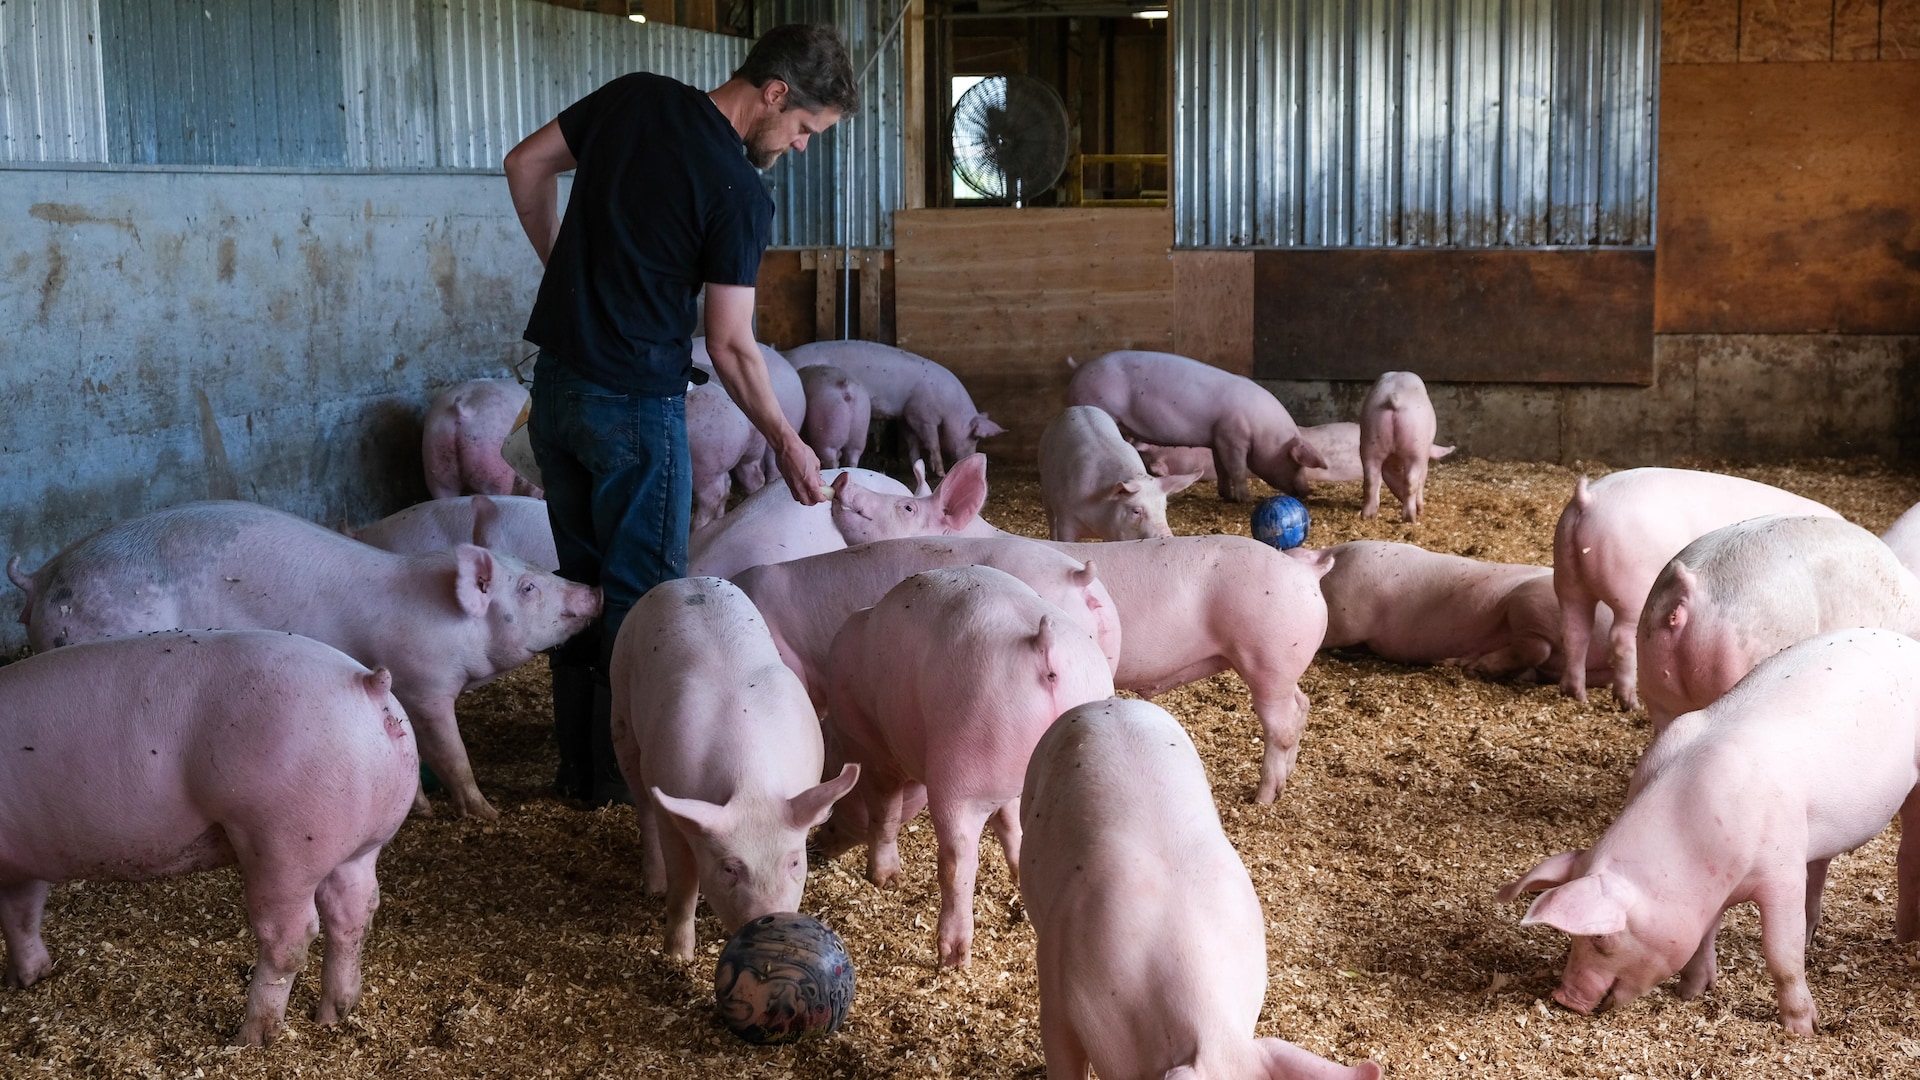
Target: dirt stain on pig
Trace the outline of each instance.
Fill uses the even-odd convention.
[[[48,323],[51,310],[63,289],[67,279],[67,266],[63,251],[57,241],[50,241],[47,250],[48,269],[40,288],[41,298],[38,310],[38,321],[43,325]]]
[[[217,276],[220,283],[230,283],[234,279],[236,267],[236,243],[233,237],[224,237],[220,242],[217,253]]]

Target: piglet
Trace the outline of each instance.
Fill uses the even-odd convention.
[[[1042,1039],[1048,1076],[1084,1078],[1090,1064],[1103,1080],[1228,1077],[1286,1080],[1378,1080],[1382,1071],[1371,1061],[1347,1068],[1280,1039],[1253,1037],[1267,988],[1265,919],[1248,872],[1222,830],[1202,764],[1183,726],[1156,705],[1136,700],[1108,699],[1071,708],[1042,736],[1027,767],[1020,801],[1020,891],[1036,936]]]
[[[1360,540],[1326,548],[1335,565],[1319,584],[1328,609],[1324,648],[1364,647],[1381,658],[1398,663],[1456,665],[1486,677],[1558,680],[1565,667],[1559,611],[1550,568],[1521,564],[1491,563],[1405,544]],[[1600,612],[1602,630],[1589,647],[1586,678],[1591,686],[1611,683],[1604,638],[1610,615]]]
[[[807,403],[805,421],[799,433],[816,453],[823,468],[856,467],[867,443],[872,411],[871,398],[865,386],[842,369],[824,364],[801,369],[799,375],[806,392]]]
[[[1423,379],[1411,372],[1391,371],[1383,373],[1374,383],[1362,405],[1360,420],[1360,456],[1363,475],[1362,518],[1370,519],[1378,515],[1382,479],[1401,502],[1404,522],[1416,523],[1424,501],[1424,486],[1436,430],[1435,416]]]
[[[392,670],[395,694],[415,724],[423,758],[444,783],[461,815],[498,816],[477,788],[455,718],[456,696],[515,668],[584,629],[601,610],[600,592],[471,544],[414,557],[390,554],[286,513],[244,501],[188,503],[111,526],[66,548],[29,577],[20,571],[17,557],[8,564],[9,577],[27,593],[28,640],[37,652],[97,639],[175,628],[214,627],[282,630],[325,641],[363,663]]]
[[[1599,602],[1612,609],[1611,656],[1615,696],[1623,710],[1638,706],[1635,633],[1650,589],[1665,564],[1696,538],[1722,526],[1769,514],[1841,516],[1821,504],[1754,481],[1713,473],[1663,468],[1637,468],[1614,473],[1590,483],[1583,475],[1556,525],[1554,541],[1554,588],[1561,605],[1563,646],[1569,656],[1585,655],[1594,631],[1593,612]],[[1569,664],[1561,677],[1562,692],[1583,701],[1586,697],[1585,665]]]
[[[730,579],[748,567],[786,561],[845,548],[847,544],[838,529],[831,506],[825,503],[805,506],[795,501],[785,483],[769,483],[750,495],[728,513],[694,530],[689,542],[689,573]],[[822,479],[837,491],[855,488],[878,497],[912,495],[904,485],[882,473],[858,469],[822,470]]]
[[[1003,434],[1004,429],[978,410],[966,388],[951,371],[930,359],[876,342],[848,340],[815,342],[790,350],[788,357],[797,369],[826,364],[842,369],[868,389],[874,418],[899,418],[905,427],[908,457],[927,460],[935,477],[945,475],[948,464],[975,452],[979,440]]]
[[[1828,862],[1876,837],[1897,812],[1902,822],[1895,925],[1900,942],[1920,936],[1920,766],[1920,643],[1889,630],[1849,629],[1808,638],[1764,660],[1713,705],[1678,717],[1655,740],[1636,769],[1625,808],[1592,849],[1556,854],[1499,891],[1500,900],[1539,891],[1521,925],[1544,923],[1574,936],[1572,952],[1554,999],[1578,1013],[1625,1005],[1678,971],[1680,997],[1690,999],[1712,986],[1716,977],[1714,939],[1724,910],[1750,900],[1760,909],[1762,953],[1776,988],[1781,1023],[1794,1034],[1812,1035],[1817,1015],[1805,974],[1805,951],[1818,920]]]
[[[664,951],[683,960],[694,956],[696,902],[703,893],[728,934],[764,914],[799,910],[806,876],[805,836],[855,784],[860,767],[848,764],[832,782],[820,783],[824,752],[820,724],[802,683],[783,663],[758,612],[739,589],[716,577],[698,577],[665,582],[644,593],[622,625],[611,658],[613,745],[630,790],[651,792],[653,807],[639,810],[648,890],[668,893]]]
[[[353,1010],[361,994],[360,954],[378,899],[375,860],[405,819],[419,781],[414,735],[384,669],[370,670],[328,645],[286,633],[246,630],[155,633],[61,648],[0,669],[0,871],[0,925],[7,945],[6,987],[30,987],[55,968],[40,934],[50,883],[80,880],[148,880],[238,864],[258,949],[249,982],[246,1016],[234,1041],[261,1046],[282,1032],[290,990],[317,933],[327,935],[315,1020],[333,1025]]]
[[[1656,736],[1675,716],[1708,706],[1733,687],[1754,665],[1789,645],[1829,631],[1853,627],[1878,627],[1920,637],[1920,584],[1878,537],[1854,524],[1834,518],[1771,515],[1719,528],[1692,542],[1668,563],[1652,586],[1637,629],[1640,696],[1649,713]]]
[[[889,590],[877,605],[851,615],[832,644],[828,719],[848,757],[861,765],[861,791],[869,822],[868,878],[876,885],[894,885],[899,871],[897,836],[909,783],[923,783],[938,848],[941,909],[938,925],[938,956],[943,968],[969,965],[979,834],[991,817],[1011,869],[1020,860],[1019,801],[1022,778],[1035,743],[1060,714],[1081,703],[1113,696],[1113,683],[1105,657],[1093,636],[1021,581],[991,567],[972,566],[917,574]]]
[[[1306,491],[1299,470],[1327,464],[1318,451],[1305,441],[1290,414],[1272,393],[1251,380],[1176,354],[1130,350],[1109,353],[1077,368],[1068,387],[1067,404],[1099,406],[1111,415],[1126,436],[1165,446],[1210,446],[1215,459],[1221,498],[1241,502],[1249,499],[1248,476],[1255,476],[1282,491],[1304,497]]]
[[[1049,522],[1050,538],[1057,541],[1140,539],[1173,535],[1166,521],[1166,498],[1199,480],[1199,472],[1154,478],[1148,473],[1139,453],[1121,435],[1111,416],[1093,406],[1070,406],[1048,424],[1042,435],[1039,450],[1041,500]]]
[[[551,572],[558,569],[558,559],[545,500],[525,497],[474,495],[419,503],[348,534],[377,548],[399,554],[421,554],[452,549],[465,542],[516,557],[530,566]]]
[[[705,383],[688,387],[685,399],[686,425],[692,476],[693,504],[689,528],[695,532],[721,516],[735,484],[750,495],[766,485],[765,459],[769,448],[765,440],[715,377]]]
[[[1335,422],[1326,424],[1300,427],[1300,436],[1317,450],[1326,463],[1323,467],[1301,468],[1299,476],[1306,484],[1348,482],[1360,481],[1365,477],[1360,454],[1360,424],[1352,422]],[[1143,443],[1135,443],[1151,475],[1162,476],[1190,472],[1201,472],[1200,482],[1216,481],[1212,450],[1207,447],[1166,447]],[[1453,452],[1453,446],[1432,446],[1428,452],[1429,460],[1438,460]]]
[[[528,391],[512,379],[482,379],[459,383],[440,393],[430,405],[423,424],[422,452],[427,488],[435,500],[469,494],[540,496],[541,490],[520,476],[505,460],[500,449],[531,399]]]

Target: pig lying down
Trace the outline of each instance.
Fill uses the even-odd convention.
[[[545,500],[526,497],[472,495],[419,503],[348,534],[372,546],[398,554],[420,554],[453,549],[466,542],[517,558],[535,568],[553,573],[559,566]]]
[[[1653,586],[1638,627],[1639,689],[1657,735],[1676,715],[1706,707],[1728,691],[1759,662],[1787,646],[1825,632],[1853,627],[1877,627],[1920,636],[1920,584],[1886,545],[1865,529],[1835,518],[1774,516],[1751,519],[1710,532],[1688,545],[1662,571]]]
[[[1575,937],[1556,1001],[1580,1013],[1627,1004],[1678,970],[1680,997],[1691,999],[1712,986],[1716,977],[1714,941],[1724,910],[1750,900],[1759,907],[1763,953],[1776,989],[1781,1022],[1791,1033],[1813,1034],[1817,1014],[1805,972],[1805,951],[1818,918],[1828,862],[1876,837],[1897,812],[1902,820],[1895,930],[1902,943],[1920,937],[1920,764],[1920,643],[1887,630],[1849,629],[1804,640],[1762,661],[1728,693],[1705,709],[1678,717],[1652,744],[1635,772],[1625,808],[1592,849],[1555,855],[1499,891],[1501,900],[1541,890],[1522,923],[1551,925]]]
[[[1681,469],[1641,468],[1614,473],[1591,483],[1583,476],[1557,523],[1554,538],[1554,587],[1562,608],[1562,642],[1569,655],[1585,655],[1594,632],[1594,606],[1603,603],[1613,612],[1610,653],[1615,695],[1624,710],[1638,705],[1635,636],[1647,595],[1661,569],[1690,542],[1712,530],[1754,517],[1772,514],[1813,515],[1835,518],[1841,516],[1820,504],[1782,490],[1742,478]],[[1563,693],[1585,701],[1585,667],[1570,664],[1560,680]]]
[[[869,822],[868,877],[875,885],[892,886],[900,873],[897,837],[909,784],[923,783],[938,847],[941,908],[938,926],[938,957],[943,968],[969,964],[980,831],[991,819],[1011,869],[1020,861],[1019,799],[1023,774],[1035,744],[1060,714],[1077,705],[1113,695],[1111,672],[1095,638],[1017,578],[986,566],[918,573],[890,590],[877,605],[850,616],[833,643],[827,720],[860,770],[860,790]]]
[[[1253,1037],[1267,988],[1265,920],[1250,877],[1220,825],[1203,767],[1187,733],[1175,719],[1151,703],[1110,698],[1070,709],[1041,738],[1027,767],[1021,797],[1020,890],[1037,938],[1041,1032],[1048,1077],[1085,1079],[1090,1064],[1103,1080],[1196,1080],[1207,1077],[1289,1080],[1378,1080],[1382,1071],[1372,1062],[1345,1067],[1279,1039]]]
[[[648,890],[667,892],[665,951],[684,960],[694,956],[696,902],[703,892],[728,934],[766,914],[799,910],[805,881],[807,831],[825,820],[834,802],[852,790],[860,769],[848,764],[835,780],[820,784],[824,753],[820,722],[801,682],[784,664],[758,611],[740,590],[719,578],[701,577],[664,582],[643,595],[622,625],[611,657],[612,736],[620,767],[632,792],[651,792],[653,806],[639,808]]]
[[[8,752],[0,756],[0,923],[7,945],[6,987],[29,987],[55,969],[39,931],[50,884],[76,880],[149,880],[239,864],[250,925],[259,943],[238,1043],[263,1045],[282,1031],[290,989],[318,932],[327,937],[315,1020],[332,1025],[353,1010],[361,994],[360,951],[378,901],[375,860],[405,819],[419,782],[414,735],[385,670],[369,670],[331,647],[299,636],[264,631],[162,632],[63,648],[0,669],[0,727]]]
[[[176,628],[272,629],[296,633],[330,644],[362,663],[391,670],[395,693],[415,725],[422,757],[447,787],[460,815],[498,816],[476,786],[453,711],[457,695],[512,670],[583,629],[600,612],[599,592],[473,545],[416,556],[390,554],[289,514],[245,501],[188,503],[111,526],[69,546],[29,577],[10,560],[7,573],[27,595],[28,640],[36,651],[105,638]]]

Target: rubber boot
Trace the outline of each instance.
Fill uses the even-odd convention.
[[[597,680],[593,668],[584,666],[564,666],[556,662],[552,669],[553,717],[559,760],[555,781],[556,792],[563,798],[587,800],[592,793],[593,771],[593,718]]]
[[[617,804],[634,805],[634,799],[619,765],[612,742],[610,716],[611,710],[610,686],[603,677],[596,679],[593,691],[591,719],[592,789],[589,801],[595,807]]]

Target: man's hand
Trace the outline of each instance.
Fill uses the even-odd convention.
[[[830,490],[823,490],[817,457],[789,424],[772,389],[765,362],[752,335],[753,288],[749,286],[726,286],[709,283],[706,287],[707,349],[723,387],[774,451],[779,470],[795,500],[804,505],[816,505],[830,498]]]

